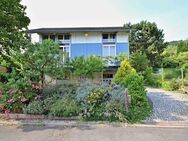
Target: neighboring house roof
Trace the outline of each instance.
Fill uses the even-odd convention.
[[[32,29],[27,32],[30,33],[37,33],[41,34],[50,33],[64,33],[79,32],[105,32],[103,33],[108,32],[129,32],[130,30],[129,28],[125,27],[73,27],[71,28],[46,28]]]

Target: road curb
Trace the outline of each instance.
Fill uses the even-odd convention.
[[[133,124],[121,123],[113,122],[115,123],[105,122],[89,122],[73,121],[55,120],[0,120],[0,125],[3,126],[48,126],[53,127],[57,126],[68,127],[88,127],[99,128],[116,127],[142,127],[159,128],[188,128],[188,122],[158,122],[147,124]]]

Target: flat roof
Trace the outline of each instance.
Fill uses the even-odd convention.
[[[28,33],[35,33],[42,34],[49,33],[53,34],[58,33],[65,33],[80,32],[104,32],[102,33],[109,32],[129,32],[130,30],[129,28],[125,27],[121,26],[123,27],[73,27],[69,28],[71,27],[61,28],[41,28],[28,30]]]

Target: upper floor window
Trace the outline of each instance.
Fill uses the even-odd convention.
[[[116,34],[114,33],[107,33],[102,35],[103,42],[115,42],[116,36]]]
[[[55,41],[55,35],[42,35],[42,38],[43,40],[50,39],[54,41]]]
[[[56,36],[58,37],[58,40],[61,45],[64,44],[69,44],[70,42],[70,35],[68,34],[64,34]]]
[[[48,35],[43,35],[42,38],[43,40],[47,40],[48,39]]]

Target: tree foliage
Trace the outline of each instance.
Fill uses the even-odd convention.
[[[26,7],[21,4],[21,0],[1,0],[0,3],[0,40],[1,50],[0,50],[2,53],[2,50],[7,53],[9,53],[9,51],[13,49],[13,50],[18,49],[21,47],[23,47],[23,43],[25,42],[26,33],[25,32],[30,22],[30,20],[26,15],[25,11]]]
[[[104,67],[104,63],[101,57],[93,56],[88,56],[84,58],[82,55],[81,57],[77,57],[72,60],[72,63],[74,71],[74,75],[78,76],[79,77],[85,78],[89,78],[93,79],[94,78],[94,74],[98,72],[102,72],[102,71]]]
[[[16,70],[18,75],[20,75],[20,77],[26,77],[30,80],[37,83],[40,82],[41,82],[43,86],[45,78],[45,75],[48,75],[52,77],[56,77],[62,74],[63,73],[62,66],[63,64],[61,63],[62,59],[62,55],[59,50],[59,45],[49,40],[46,40],[41,43],[33,44],[28,44],[27,48],[21,52],[17,51],[12,51],[10,55],[6,55],[11,61],[15,63],[15,67],[14,67]]]
[[[187,55],[188,51],[188,41],[186,40],[184,41],[180,41],[172,42],[168,43],[168,45],[166,49],[164,50],[162,54],[163,58],[163,66],[166,67],[185,67],[187,66],[188,58],[187,59],[188,53]]]
[[[147,57],[145,53],[138,52],[136,52],[132,54],[130,58],[130,63],[133,68],[135,68],[138,73],[143,74],[146,69],[149,65],[149,59],[148,61]]]
[[[164,43],[164,37],[163,30],[159,29],[158,28],[156,24],[157,23],[153,23],[145,21],[141,21],[140,23],[134,24],[128,24],[129,27],[130,25],[131,30],[129,38],[130,42],[130,52],[131,54],[139,51],[140,52],[145,53],[150,62],[150,65],[154,67],[160,66],[160,62],[161,58],[160,54],[162,53],[165,46]]]
[[[135,70],[130,64],[127,60],[123,60],[120,65],[120,66],[117,71],[117,72],[114,77],[114,81],[119,84],[119,83],[123,82],[121,81],[127,77],[125,76],[127,76],[131,74],[137,72]]]

